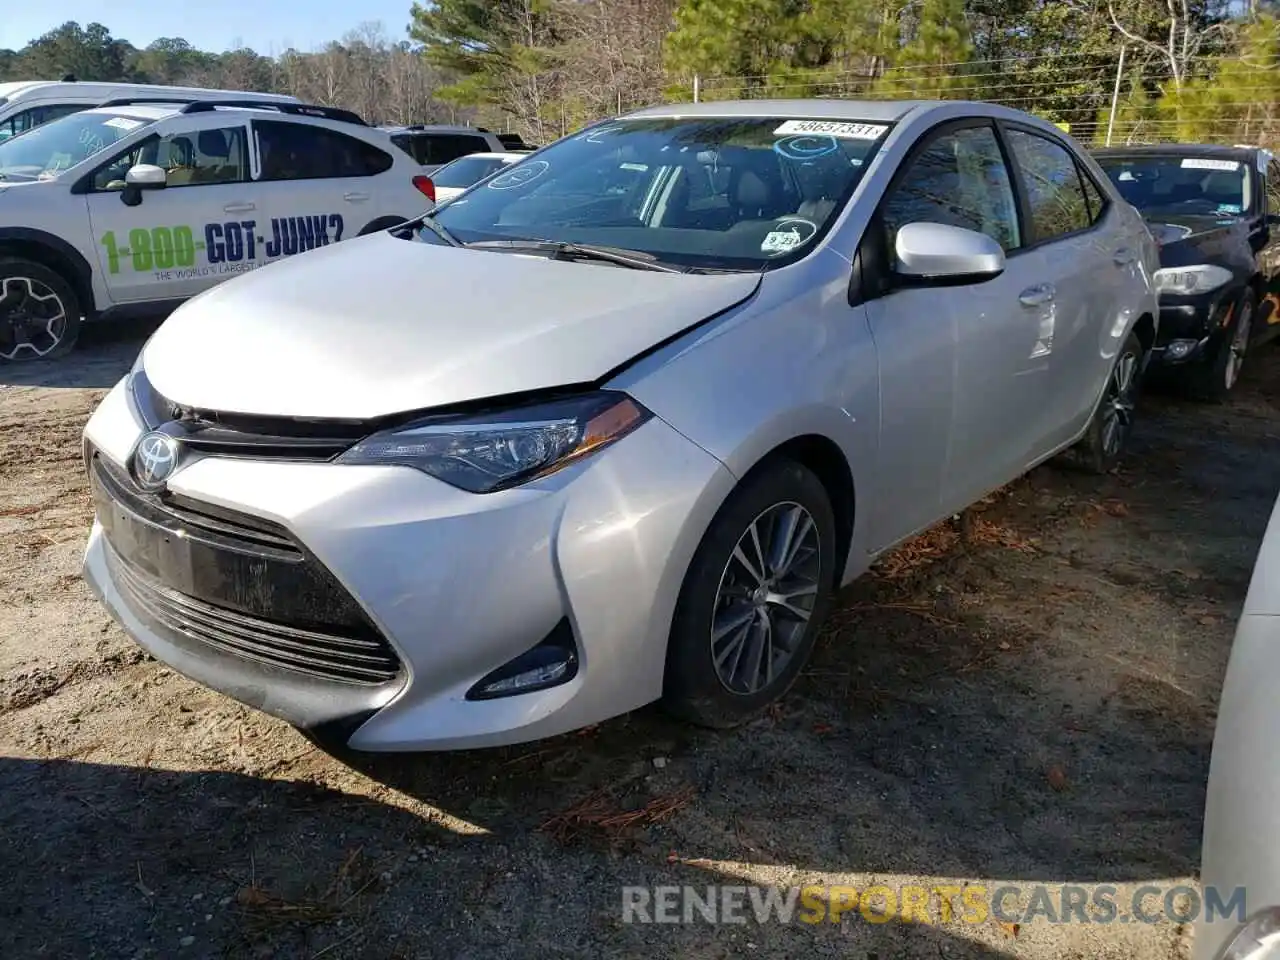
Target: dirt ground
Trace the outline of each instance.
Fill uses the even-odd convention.
[[[733,734],[689,730],[649,709],[564,738],[526,747],[459,754],[370,758],[355,769],[319,751],[288,727],[189,682],[141,654],[91,599],[78,573],[91,512],[77,444],[83,422],[106,388],[127,369],[147,330],[101,330],[59,365],[0,371],[0,957],[352,958],[731,957],[1184,958],[1191,929],[1178,923],[870,924],[853,913],[843,924],[650,925],[621,923],[623,885],[940,883],[1118,885],[1122,914],[1128,891],[1143,884],[1194,884],[1216,699],[1255,552],[1280,481],[1280,349],[1260,350],[1234,400],[1220,409],[1151,396],[1125,468],[1102,481],[1046,466],[986,504],[965,545],[948,525],[906,546],[846,592],[807,675],[776,712]]]

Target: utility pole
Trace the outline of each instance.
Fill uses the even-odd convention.
[[[1119,94],[1121,85],[1127,46],[1122,44],[1118,63],[1105,142],[1105,146],[1111,146],[1113,129],[1117,111]]]

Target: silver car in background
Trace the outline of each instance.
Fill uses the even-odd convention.
[[[1201,876],[1203,909],[1198,916],[1193,945],[1193,960],[1274,960],[1280,956],[1280,805],[1280,765],[1275,760],[1275,739],[1280,726],[1280,504],[1278,498],[1266,530],[1235,635],[1218,710],[1206,800]],[[1209,917],[1210,898],[1218,909]]]
[[[1090,469],[1108,470],[1130,436],[1138,378],[1156,334],[1155,246],[1140,218],[1087,156],[1050,123],[989,104],[816,100],[685,105],[649,109],[590,127],[520,161],[423,219],[250,273],[188,302],[161,327],[86,426],[86,456],[98,511],[86,554],[86,577],[133,638],[175,669],[339,745],[362,750],[452,749],[524,741],[568,731],[661,699],[674,713],[710,727],[739,724],[782,695],[801,672],[834,593],[890,548],[1068,448]]]

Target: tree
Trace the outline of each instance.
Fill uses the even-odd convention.
[[[95,22],[82,29],[78,23],[70,21],[32,41],[21,53],[22,66],[35,78],[58,79],[69,74],[81,80],[117,80],[132,79],[133,73],[125,67],[134,49],[127,43],[115,40],[105,26]]]
[[[500,112],[514,116],[535,138],[545,139],[557,68],[556,40],[551,0],[438,0],[425,6],[415,3],[411,12],[410,35],[424,44],[428,61],[443,71],[456,75],[459,79],[438,91],[438,96],[460,105],[495,107]]]

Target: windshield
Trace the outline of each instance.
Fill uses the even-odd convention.
[[[436,186],[448,188],[466,188],[478,182],[510,162],[500,158],[468,156],[454,161],[436,171],[431,177]]]
[[[652,118],[611,121],[553,145],[493,176],[485,185],[440,208],[433,219],[461,243],[532,238],[637,250],[662,262],[696,268],[755,270],[800,258],[826,230],[848,200],[889,126],[859,122],[792,120],[764,117]],[[424,242],[444,242],[426,229],[419,232]]]
[[[1249,166],[1233,159],[1171,156],[1099,157],[1098,162],[1114,183],[1125,200],[1143,212],[1232,215],[1243,213],[1249,206],[1251,172]]]
[[[51,177],[84,161],[107,148],[129,134],[153,121],[108,114],[79,112],[47,123],[0,143],[0,179],[15,180],[33,180]]]

